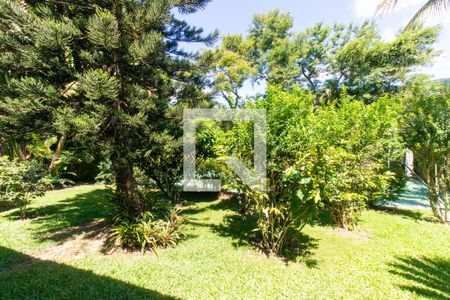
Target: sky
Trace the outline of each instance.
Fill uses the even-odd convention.
[[[368,19],[374,20],[379,27],[380,33],[385,40],[392,40],[408,22],[417,10],[426,0],[406,0],[400,1],[398,6],[392,11],[383,15],[375,15],[376,7],[380,0],[317,0],[313,1],[301,0],[212,0],[205,9],[194,14],[182,16],[189,24],[201,27],[208,33],[218,28],[220,35],[246,33],[252,20],[253,15],[264,13],[275,8],[279,8],[281,12],[289,12],[294,20],[294,31],[301,31],[319,22],[323,22],[327,24],[340,23],[361,23]],[[422,68],[417,72],[428,74],[437,78],[450,78],[450,9],[446,12],[428,17],[426,25],[442,24],[443,29],[436,48],[443,51],[440,57],[436,58],[432,65]],[[189,49],[197,49],[207,46],[201,45]]]

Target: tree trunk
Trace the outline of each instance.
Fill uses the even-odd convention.
[[[434,164],[430,164],[426,163],[425,166],[425,171],[426,181],[428,192],[429,202],[434,216],[438,218],[443,224],[448,224],[448,220],[446,211],[448,210],[442,205],[446,206],[445,205],[445,199],[441,199],[441,188],[439,182],[439,178],[440,174],[439,173],[437,164],[433,163]]]
[[[65,143],[67,138],[65,134],[64,134],[59,138],[56,149],[52,157],[51,162],[49,167],[49,171],[53,174],[54,174],[56,170],[56,166],[59,159],[64,148]]]
[[[133,216],[138,216],[142,211],[143,206],[140,198],[136,195],[135,190],[135,183],[133,169],[131,164],[122,162],[120,163],[114,163],[115,173],[115,178],[117,191],[120,197],[125,198],[123,199],[128,205],[129,209],[129,213]]]

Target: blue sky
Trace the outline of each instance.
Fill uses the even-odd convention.
[[[381,16],[373,16],[379,0],[318,0],[314,1],[300,0],[212,0],[206,9],[195,14],[182,17],[192,25],[200,26],[208,32],[218,29],[221,35],[226,34],[242,33],[247,31],[251,22],[253,15],[257,13],[264,13],[277,7],[283,12],[289,12],[294,19],[294,30],[299,31],[311,26],[318,22],[331,24],[336,22],[341,23],[360,23],[367,19],[374,19],[378,25],[383,38],[390,41],[408,21],[414,13],[426,0],[403,0],[399,6],[387,15]],[[428,74],[438,78],[445,78],[450,77],[450,11],[439,15],[431,16],[427,21],[428,25],[442,24],[443,30],[437,48],[443,51],[442,55],[431,65],[417,71]]]

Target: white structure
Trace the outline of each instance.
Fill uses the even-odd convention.
[[[413,172],[414,168],[414,154],[411,150],[407,149],[405,157],[405,173],[407,177],[412,177],[414,176]]]

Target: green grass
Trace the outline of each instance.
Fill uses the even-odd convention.
[[[95,253],[79,258],[75,257],[60,261],[39,260],[33,257],[36,252],[43,251],[70,239],[74,229],[83,224],[108,218],[112,209],[103,198],[110,192],[98,186],[84,186],[71,189],[50,192],[30,208],[31,220],[19,221],[16,209],[0,208],[0,299],[38,298],[71,299],[115,298],[120,299],[279,299],[287,298],[356,299],[373,299],[450,298],[450,229],[431,221],[427,213],[408,211],[367,211],[363,213],[358,231],[350,234],[330,226],[324,219],[318,220],[316,225],[306,227],[301,236],[301,250],[299,255],[291,255],[288,260],[267,257],[252,248],[250,230],[254,225],[252,218],[243,219],[237,215],[234,203],[228,200],[220,200],[208,195],[190,195],[190,204],[184,211],[186,237],[177,247],[159,250],[158,254],[118,253],[111,255]]]

